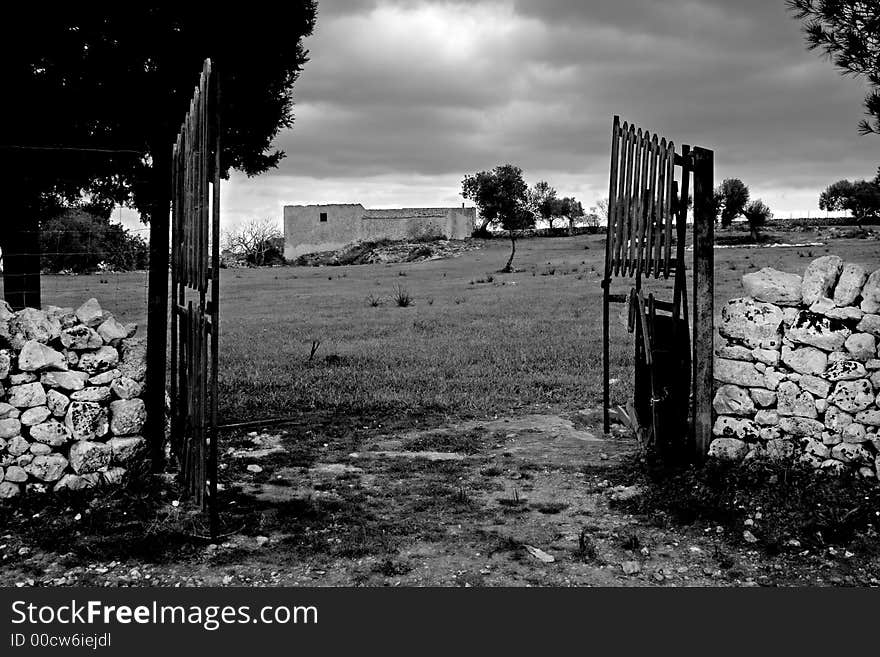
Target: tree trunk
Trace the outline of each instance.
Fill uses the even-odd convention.
[[[516,249],[516,242],[515,235],[514,231],[510,231],[510,237],[512,245],[512,248],[510,256],[505,266],[501,271],[503,273],[510,273],[513,271],[512,264],[514,257]]]
[[[171,145],[163,150],[161,146],[152,151],[153,157],[151,188],[153,199],[150,205],[150,250],[148,302],[147,363],[145,386],[145,399],[147,410],[147,420],[145,432],[150,448],[153,470],[160,471],[164,460],[164,426],[168,320],[169,244],[171,185]]]
[[[569,236],[572,237],[574,236],[574,219],[570,217],[569,220]]]
[[[758,227],[754,225],[750,225],[750,228],[751,240],[756,243],[759,241],[759,232]]]
[[[30,215],[32,211],[27,204],[16,203],[7,195],[8,218],[0,234],[0,247],[3,253],[3,278],[5,299],[15,311],[26,307],[41,308],[40,277],[40,255],[39,222],[37,218]],[[10,195],[14,198],[15,192]]]

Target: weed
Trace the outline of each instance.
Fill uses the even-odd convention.
[[[320,345],[321,344],[319,340],[313,340],[311,345],[309,357],[308,358],[308,362],[312,362],[315,355]]]
[[[410,306],[414,303],[414,299],[407,289],[400,285],[395,286],[392,298],[398,307],[406,307]]]
[[[597,549],[587,527],[583,527],[579,533],[578,544],[578,548],[576,555],[582,562],[596,561],[598,557]]]
[[[401,277],[405,277],[407,276],[407,272],[402,270],[400,271],[398,271],[398,276]]]
[[[429,306],[434,304],[434,298],[432,297],[428,297],[426,300],[426,302]]]
[[[383,304],[383,297],[377,295],[371,294],[367,296],[367,304],[371,307],[377,307]]]

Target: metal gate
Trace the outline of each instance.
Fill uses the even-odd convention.
[[[187,493],[208,512],[212,537],[216,533],[218,516],[217,501],[217,443],[219,304],[219,208],[220,188],[219,91],[216,71],[209,58],[204,63],[199,82],[173,148],[172,180],[171,287],[171,444],[180,465],[180,477]]]

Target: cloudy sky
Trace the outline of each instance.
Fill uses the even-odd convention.
[[[588,207],[607,194],[610,127],[614,113],[680,143],[705,146],[716,151],[716,180],[738,176],[780,216],[818,214],[817,196],[826,185],[841,178],[872,177],[879,163],[880,138],[857,134],[865,88],[859,80],[841,77],[829,62],[805,49],[798,22],[786,13],[784,0],[534,0],[449,2],[381,0],[321,0],[316,31],[306,44],[312,56],[295,88],[295,126],[279,135],[276,144],[288,154],[277,170],[253,179],[235,175],[223,189],[223,223],[228,227],[249,218],[278,218],[285,204],[360,202],[367,207],[459,206],[462,175],[508,162],[521,166],[529,184],[545,178],[563,195],[574,195]],[[278,26],[273,38],[283,38],[283,26]]]

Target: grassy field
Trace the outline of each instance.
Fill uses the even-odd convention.
[[[503,240],[488,241],[483,248],[452,259],[406,264],[354,266],[323,268],[297,267],[223,270],[221,282],[221,416],[226,423],[302,413],[349,414],[403,420],[416,416],[464,418],[551,408],[559,410],[597,406],[601,399],[601,291],[599,286],[604,254],[604,236],[586,235],[572,238],[537,238],[519,242],[513,275],[496,273],[505,262],[510,244]],[[716,306],[741,292],[741,275],[768,265],[800,274],[813,257],[831,253],[871,266],[880,264],[877,240],[838,240],[821,247],[716,249]],[[92,295],[124,321],[144,322],[146,290],[144,273],[44,277],[44,302],[71,306]],[[627,399],[631,340],[619,320],[613,322],[612,362],[615,401]],[[807,243],[825,240],[820,233],[791,232],[772,236],[775,241]],[[395,305],[395,292],[402,289],[414,299],[408,308]],[[652,283],[662,298],[670,297],[668,282]],[[615,289],[626,292],[628,284],[622,279]],[[313,340],[321,342],[310,360]]]

